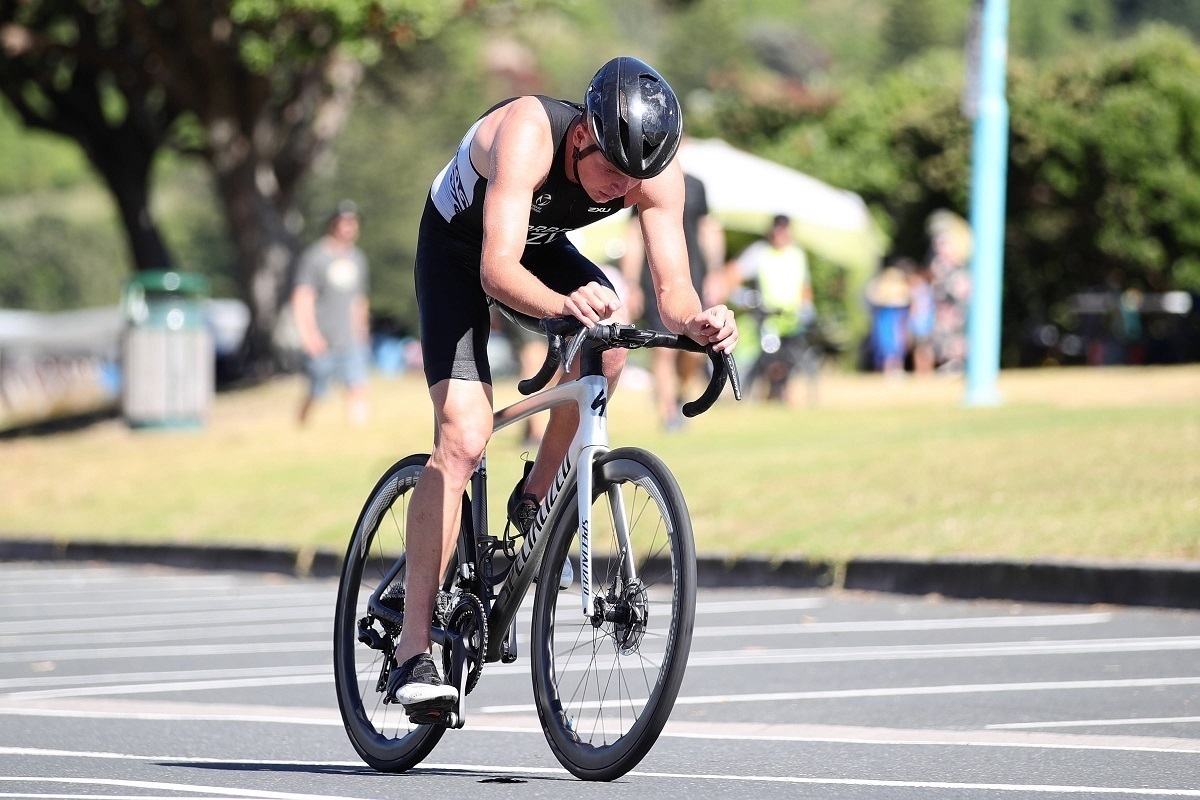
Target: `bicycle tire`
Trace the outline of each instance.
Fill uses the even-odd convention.
[[[447,730],[443,725],[412,725],[399,704],[385,704],[378,685],[388,652],[374,649],[359,641],[359,621],[368,615],[367,601],[394,564],[403,561],[406,542],[407,502],[429,457],[423,454],[410,456],[395,463],[381,477],[367,499],[357,521],[343,564],[337,598],[334,639],[334,665],[336,693],[345,729],[354,748],[368,765],[382,772],[405,772],[425,759]],[[399,635],[400,627],[376,620],[371,627],[393,646]],[[441,588],[448,592],[454,588],[457,554],[448,568]],[[390,585],[403,586],[404,566]],[[464,494],[464,520],[470,520],[469,502]]]
[[[580,779],[608,781],[621,777],[640,762],[657,740],[673,708],[687,665],[695,614],[696,568],[692,528],[682,492],[665,464],[655,455],[637,448],[623,448],[606,453],[594,462],[592,530],[589,541],[594,586],[618,601],[611,608],[638,608],[644,623],[607,621],[597,628],[583,615],[577,579],[566,591],[559,588],[563,560],[577,551],[577,510],[562,514],[550,536],[540,570],[535,598],[532,635],[533,680],[536,708],[549,745],[561,764]],[[620,491],[630,529],[630,549],[625,553],[615,540],[610,490]],[[617,577],[623,558],[633,562],[642,585]],[[576,509],[576,490],[572,489],[566,499]]]

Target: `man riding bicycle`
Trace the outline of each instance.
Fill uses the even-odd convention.
[[[733,313],[722,304],[704,310],[691,282],[682,227],[685,179],[675,157],[682,131],[682,113],[673,90],[655,70],[637,59],[622,57],[606,62],[588,85],[584,105],[538,96],[516,97],[491,108],[470,128],[450,162],[435,179],[421,221],[416,259],[416,284],[425,373],[435,413],[435,444],[409,505],[405,615],[413,620],[431,620],[440,580],[452,554],[460,523],[461,497],[492,433],[492,389],[486,347],[490,324],[488,297],[531,317],[572,316],[589,326],[608,319],[622,306],[608,278],[569,243],[564,234],[636,204],[663,322],[670,330],[729,353],[738,342]],[[458,691],[442,682],[432,658],[428,625],[404,625],[387,691],[411,715],[427,716],[452,707]],[[523,529],[546,492],[578,426],[576,408],[568,405],[553,409],[533,470],[514,493],[513,520]],[[604,352],[603,372],[613,387],[624,364],[624,349]]]

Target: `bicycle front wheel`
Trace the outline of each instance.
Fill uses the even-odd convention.
[[[335,687],[344,724],[351,743],[364,761],[375,769],[388,772],[406,771],[422,761],[439,741],[446,729],[441,725],[412,725],[400,704],[383,704],[386,679],[402,624],[373,614],[368,603],[373,594],[381,591],[386,608],[403,613],[408,501],[429,456],[416,454],[394,464],[377,483],[362,510],[344,561],[337,599],[334,648]],[[442,589],[451,590],[456,559],[452,559]],[[469,520],[469,506],[464,498],[464,512]]]
[[[685,671],[694,623],[696,574],[693,535],[685,501],[675,479],[660,459],[642,449],[622,448],[603,455],[594,464],[591,530],[589,537],[592,586],[589,614],[584,616],[578,577],[564,589],[564,560],[578,565],[577,512],[564,513],[551,533],[538,578],[532,629],[533,679],[537,709],[550,746],[561,763],[576,776],[588,780],[614,780],[631,770],[653,746],[671,713]],[[576,504],[573,490],[565,501]]]

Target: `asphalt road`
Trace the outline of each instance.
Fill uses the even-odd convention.
[[[358,760],[341,727],[331,680],[331,623],[336,583],[249,573],[198,572],[127,566],[0,563],[0,798],[259,798],[552,797],[798,797],[831,798],[1200,797],[1200,611],[950,601],[870,594],[765,589],[702,590],[688,676],[667,732],[636,770],[614,784],[583,784],[559,767],[535,722],[528,662],[488,666],[472,701],[467,729],[449,732],[424,765],[404,775],[376,774]]]

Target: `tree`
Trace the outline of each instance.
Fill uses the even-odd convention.
[[[1011,61],[1009,88],[1011,120],[1004,286],[1004,361],[1017,364],[1023,334],[1040,323],[1064,321],[1064,301],[1072,294],[1118,278],[1123,287],[1155,292],[1173,289],[1200,291],[1200,83],[1200,48],[1180,31],[1159,25],[1105,49],[1068,56],[1040,70],[1018,59]],[[748,139],[756,151],[862,195],[884,223],[896,253],[920,257],[928,246],[925,224],[931,211],[945,206],[966,215],[970,174],[970,124],[960,115],[962,65],[952,54],[935,52],[912,60],[875,82],[848,92],[839,102],[781,131],[771,143]]]
[[[235,251],[240,292],[253,310],[246,356],[260,366],[267,356],[288,270],[298,248],[293,221],[299,185],[343,127],[364,63],[376,60],[384,45],[403,45],[431,35],[468,3],[423,0],[0,0],[0,90],[28,126],[53,132],[78,142],[113,194],[127,233],[132,261],[137,269],[160,269],[173,263],[149,209],[149,179],[156,155],[167,146],[200,157],[210,167]]]

